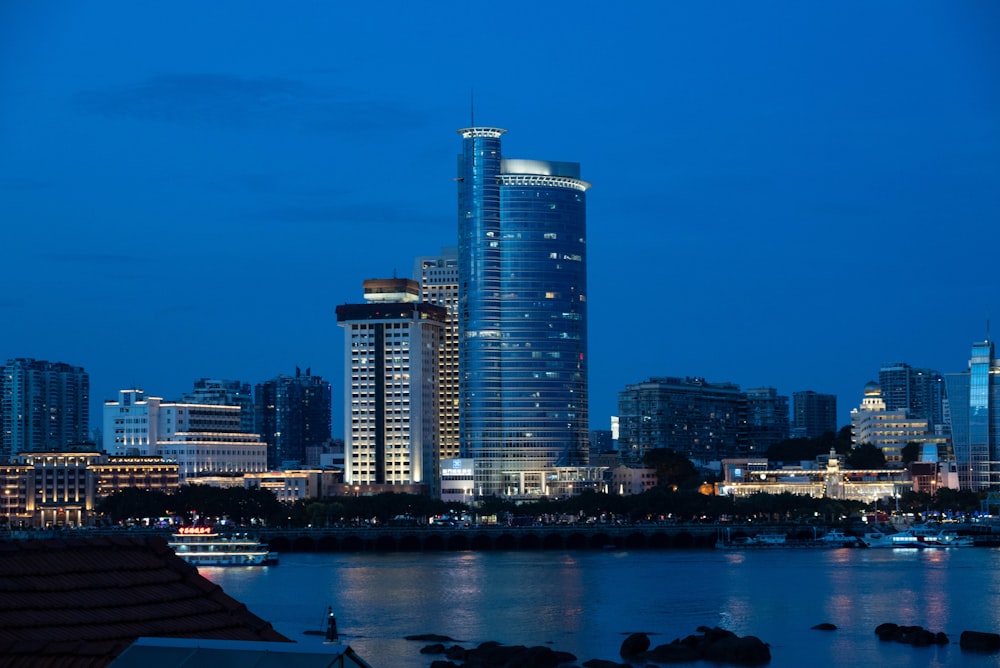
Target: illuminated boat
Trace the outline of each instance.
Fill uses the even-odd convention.
[[[245,534],[220,535],[212,527],[200,526],[180,527],[173,535],[173,539],[168,543],[177,556],[196,566],[256,566],[277,565],[277,554],[269,551],[267,546]]]

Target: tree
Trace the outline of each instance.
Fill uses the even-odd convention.
[[[697,487],[701,482],[694,464],[687,458],[671,449],[658,448],[646,451],[643,457],[643,462],[645,466],[656,470],[659,485],[689,489]]]
[[[868,443],[864,443],[852,449],[847,458],[847,467],[850,469],[861,470],[884,469],[886,465],[886,461],[885,456],[881,449]]]
[[[902,462],[904,467],[920,459],[920,447],[918,443],[914,442],[910,442],[903,447],[901,451]]]

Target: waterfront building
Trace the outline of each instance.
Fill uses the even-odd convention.
[[[440,495],[439,417],[438,392],[440,340],[448,315],[445,307],[420,301],[420,286],[416,281],[405,279],[369,279],[363,285],[366,303],[338,305],[336,309],[338,325],[345,329],[345,414],[345,483],[349,485],[422,485],[434,498]]]
[[[318,376],[313,376],[308,367],[303,375],[300,368],[296,367],[294,376],[280,376],[256,385],[254,396],[255,432],[267,443],[267,470],[300,467],[306,460],[306,449],[311,446],[322,446],[331,438],[332,420],[332,393],[330,384]]]
[[[284,503],[289,503],[332,496],[342,489],[344,481],[342,471],[308,469],[296,470],[274,471],[263,473],[246,474],[243,479],[245,489],[263,489],[272,492],[277,500]]]
[[[420,301],[444,307],[446,311],[446,319],[440,336],[439,351],[438,392],[439,456],[440,460],[460,457],[459,347],[458,304],[459,283],[457,246],[442,248],[440,255],[420,257],[415,261],[414,278],[420,284]]]
[[[126,458],[109,456],[85,444],[78,448],[59,451],[19,453],[11,463],[0,466],[0,475],[6,524],[12,528],[78,527],[93,524],[95,504],[104,497],[126,488],[134,488],[172,493],[178,489],[178,465],[158,457]]]
[[[902,362],[883,365],[880,369],[878,381],[888,411],[905,410],[910,418],[927,420],[930,431],[934,431],[944,425],[943,407],[944,389],[943,376],[935,370],[915,368]]]
[[[792,423],[790,433],[791,438],[818,438],[827,433],[836,433],[838,429],[836,396],[829,394],[821,394],[811,390],[793,392],[792,398],[793,406]]]
[[[1000,492],[1000,363],[995,356],[994,343],[988,339],[973,344],[967,372],[944,374],[950,418],[950,428],[961,490]]]
[[[702,378],[659,377],[627,386],[618,396],[619,451],[625,464],[636,465],[641,463],[646,452],[653,449],[671,449],[697,462],[706,462],[727,457],[743,456],[748,453],[746,417],[746,397],[734,383],[710,383]]]
[[[458,216],[461,451],[463,457],[475,459],[476,497],[505,495],[528,497],[545,494],[547,469],[558,466],[584,466],[588,456],[587,298],[586,269],[586,192],[591,184],[581,179],[579,163],[503,158],[501,147],[502,128],[470,127],[458,131],[462,138],[458,178]]]
[[[0,459],[10,459],[22,452],[38,452],[55,450],[87,441],[89,436],[89,377],[83,368],[59,362],[51,362],[29,358],[8,359],[0,372]]]
[[[748,439],[748,451],[764,453],[773,445],[788,439],[790,434],[789,407],[789,400],[787,396],[778,395],[776,388],[765,387],[746,389],[746,408]]]
[[[447,503],[460,503],[470,505],[475,501],[474,462],[470,459],[452,458],[441,461],[441,500]]]
[[[851,411],[852,447],[868,444],[879,448],[890,465],[902,465],[902,449],[911,442],[923,446],[927,444],[946,445],[948,438],[930,433],[927,419],[916,419],[909,417],[906,409],[889,410],[887,406],[879,383],[873,381],[866,384],[864,388],[864,395],[861,405]]]
[[[873,503],[885,499],[895,499],[912,488],[912,479],[907,469],[853,470],[844,468],[844,457],[832,453],[818,458],[813,466],[772,467],[766,458],[735,458],[722,460],[723,482],[716,484],[716,493],[722,496],[751,496],[758,493],[777,494],[787,493],[812,497],[862,501],[866,503]]]
[[[655,469],[646,468],[630,467],[619,465],[609,470],[609,493],[621,495],[632,495],[641,494],[655,488],[658,483],[658,477]]]
[[[120,456],[158,456],[178,463],[181,484],[196,476],[213,475],[241,476],[246,473],[267,471],[267,446],[257,434],[241,432],[241,410],[239,406],[165,402],[159,397],[148,396],[140,388],[119,391],[119,399],[106,401],[104,405],[104,449],[107,453]]]
[[[195,381],[192,391],[182,396],[179,402],[193,404],[239,406],[241,410],[240,415],[240,431],[247,433],[255,433],[254,402],[251,384],[235,380],[209,379],[203,378]]]

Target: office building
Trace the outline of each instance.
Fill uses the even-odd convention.
[[[439,456],[441,460],[459,457],[460,448],[459,427],[459,355],[458,332],[458,256],[456,247],[443,248],[440,255],[416,258],[414,276],[420,286],[420,301],[446,308],[446,318],[440,339],[439,352],[438,395],[439,417]]]
[[[474,459],[476,496],[531,496],[547,494],[547,469],[559,466],[577,467],[588,463],[587,295],[586,272],[586,192],[591,184],[580,179],[579,163],[503,158],[500,141],[505,129],[472,126],[458,131],[462,138],[458,178],[458,222],[461,457]]]
[[[646,452],[655,449],[670,449],[697,462],[703,462],[746,455],[748,448],[746,417],[746,397],[734,383],[710,383],[702,378],[659,377],[627,386],[618,396],[619,449],[623,462],[630,465],[640,465]]]
[[[181,397],[181,403],[215,405],[238,406],[240,410],[240,431],[247,433],[255,433],[254,404],[251,385],[240,381],[203,378],[195,381],[192,391]]]
[[[902,466],[902,449],[910,443],[915,443],[923,450],[925,445],[947,445],[947,437],[932,434],[927,419],[910,417],[905,408],[890,410],[887,405],[880,384],[873,381],[866,384],[861,405],[851,411],[852,448],[865,444],[880,448],[890,468]]]
[[[836,395],[816,393],[812,390],[793,392],[792,398],[793,404],[792,423],[790,437],[795,438],[817,438],[827,433],[838,433]]]
[[[365,303],[339,305],[336,309],[338,324],[345,329],[345,425],[344,481],[349,485],[425,485],[427,492],[436,498],[440,495],[439,415],[438,394],[440,339],[448,317],[446,307],[420,302],[420,286],[416,281],[405,279],[370,279],[363,283]]]
[[[119,400],[104,402],[104,449],[109,455],[135,457],[160,457],[177,463],[180,482],[185,483],[191,478],[210,475],[241,476],[246,473],[259,473],[267,470],[267,447],[257,434],[241,432],[241,409],[237,406],[164,402],[161,397],[148,396],[140,389],[119,390]]]
[[[765,453],[771,446],[788,439],[790,434],[789,405],[788,396],[778,395],[776,388],[753,388],[745,391],[746,399],[748,443],[748,450],[752,453]]]
[[[89,435],[89,377],[82,367],[27,358],[8,359],[2,370],[0,385],[0,459],[10,459],[22,452],[39,452],[59,450],[71,445],[87,442]]]
[[[1000,362],[995,358],[994,342],[987,340],[973,343],[968,372],[944,374],[948,405],[950,412],[950,427],[959,480],[960,490],[1000,492],[1000,409]]]
[[[306,460],[306,449],[313,446],[323,446],[331,439],[332,419],[332,394],[330,384],[318,376],[313,376],[309,367],[303,374],[297,366],[293,377],[282,375],[257,385],[254,394],[255,431],[267,444],[267,457],[268,469],[300,468]]]
[[[944,425],[943,409],[944,383],[942,375],[935,370],[914,368],[908,364],[900,362],[884,365],[880,368],[878,381],[887,410],[892,411],[905,410],[910,418],[927,420],[931,432]]]

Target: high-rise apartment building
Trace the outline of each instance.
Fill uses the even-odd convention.
[[[552,467],[586,465],[588,454],[587,295],[586,272],[586,192],[591,184],[580,179],[579,163],[503,158],[501,147],[502,128],[472,127],[459,130],[462,140],[458,179],[459,324],[461,455],[474,459],[476,496],[547,494],[546,470]]]
[[[905,410],[910,418],[926,420],[931,431],[944,424],[943,409],[944,383],[942,375],[935,370],[915,368],[901,362],[884,365],[880,368],[878,382],[888,411]]]
[[[420,257],[415,261],[414,278],[420,284],[420,298],[422,302],[443,306],[446,310],[446,320],[442,331],[439,348],[438,399],[439,411],[439,442],[440,460],[458,458],[460,453],[459,425],[459,355],[458,332],[458,255],[456,247],[447,247],[437,256]]]
[[[793,413],[790,437],[795,438],[817,438],[829,432],[836,433],[838,429],[837,422],[837,408],[835,395],[817,393],[811,390],[793,392],[792,398],[793,404]]]
[[[944,374],[950,417],[953,446],[959,477],[960,489],[971,491],[1000,491],[1000,363],[995,356],[994,343],[990,340],[973,343],[968,372]]]
[[[446,307],[420,302],[420,283],[407,279],[373,279],[364,281],[365,304],[345,304],[336,307],[338,323],[345,331],[345,414],[345,483],[353,485],[425,485],[432,496],[440,497],[439,406],[438,399],[440,340],[447,317]]]
[[[274,470],[287,467],[298,468],[306,461],[306,447],[321,446],[331,439],[332,421],[332,394],[330,384],[318,376],[313,376],[309,367],[303,374],[297,366],[293,377],[283,375],[256,385],[254,396],[255,430],[267,444],[267,462],[269,469]]]
[[[27,358],[8,359],[2,370],[0,386],[0,458],[13,458],[20,453],[52,451],[87,442],[89,437],[89,377],[82,367]]]
[[[184,395],[180,401],[184,403],[235,406],[240,407],[240,431],[247,433],[254,433],[255,426],[254,411],[254,403],[251,384],[239,381],[202,378],[196,381],[192,391]]]
[[[729,383],[709,383],[701,378],[683,378],[660,377],[627,386],[618,396],[619,452],[624,462],[633,465],[640,464],[646,452],[653,449],[670,449],[691,459],[701,461],[746,456],[747,446],[746,395],[742,393],[737,385]]]
[[[765,453],[772,445],[788,439],[790,434],[789,401],[787,396],[779,395],[775,388],[752,388],[745,391],[748,440],[748,449],[750,453]]]

